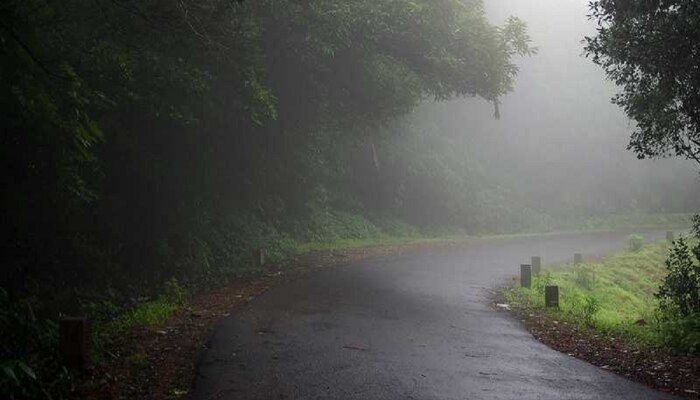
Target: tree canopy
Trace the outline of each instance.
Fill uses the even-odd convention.
[[[589,3],[591,16],[598,24],[597,36],[587,38],[586,51],[593,61],[604,68],[609,78],[622,88],[614,100],[638,126],[632,136],[630,147],[641,157],[655,157],[673,154],[687,157],[700,163],[700,66],[700,4],[692,0],[602,0]]]
[[[349,159],[338,143],[365,143],[378,133],[377,127],[412,110],[422,100],[476,95],[494,103],[511,89],[518,69],[511,58],[532,53],[524,23],[513,17],[500,27],[488,23],[480,0],[305,0],[234,1],[230,0],[188,0],[168,2],[156,0],[9,0],[0,5],[0,111],[3,122],[0,162],[3,171],[1,207],[3,227],[4,286],[23,285],[25,276],[88,276],[109,281],[129,276],[118,271],[146,273],[155,281],[202,263],[202,257],[215,258],[221,266],[231,264],[228,236],[240,242],[246,234],[223,233],[237,230],[221,222],[247,213],[276,228],[305,218],[318,201],[318,191],[334,191],[334,198],[347,204],[356,204],[343,181],[348,179],[349,166],[338,164],[336,170],[328,172],[329,160]]]

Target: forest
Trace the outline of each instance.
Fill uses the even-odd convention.
[[[303,243],[386,237],[495,234],[568,229],[592,219],[624,214],[688,214],[700,209],[697,170],[682,160],[639,161],[625,150],[637,108],[621,111],[609,103],[623,77],[606,83],[603,72],[581,55],[580,62],[566,67],[559,62],[567,51],[582,54],[582,37],[596,33],[586,25],[560,20],[558,36],[526,23],[517,16],[547,11],[514,2],[504,9],[480,0],[91,0],[4,0],[0,6],[0,86],[1,252],[0,295],[3,329],[12,330],[0,349],[2,360],[22,360],[38,370],[37,344],[26,338],[38,321],[50,321],[62,315],[88,314],[108,319],[173,285],[199,290],[233,279],[248,278],[260,272],[250,260],[251,251],[264,248],[270,261],[282,259]],[[647,157],[659,154],[641,149],[645,139],[637,133],[631,146]],[[589,56],[602,49],[604,42],[589,42]],[[578,96],[598,99],[581,105],[573,102]],[[642,133],[651,121],[637,118]],[[527,124],[516,116],[535,115]],[[48,324],[46,335],[55,335],[55,326]]]
[[[500,28],[489,23],[479,2],[343,1],[302,2],[286,1],[241,2],[207,0],[182,2],[143,1],[9,1],[1,9],[2,32],[3,192],[3,287],[27,289],[84,285],[103,294],[106,287],[119,291],[137,282],[156,285],[174,276],[206,278],[221,272],[235,272],[242,255],[270,240],[283,247],[286,240],[323,238],[336,219],[356,219],[354,225],[332,234],[345,236],[366,235],[365,215],[391,219],[402,196],[419,206],[430,193],[396,193],[398,184],[386,185],[393,177],[375,173],[380,163],[374,141],[383,127],[413,109],[421,100],[478,96],[495,103],[512,88],[517,69],[511,58],[532,53],[524,24],[513,17]],[[428,207],[444,215],[437,204]]]

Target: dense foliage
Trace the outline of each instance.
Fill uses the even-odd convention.
[[[700,242],[696,241],[692,244],[682,237],[673,242],[666,264],[668,272],[657,294],[660,304],[661,315],[663,322],[662,333],[667,344],[677,351],[692,354],[700,354]],[[700,237],[700,216],[695,216],[693,231],[696,237]]]
[[[613,100],[638,124],[629,146],[641,157],[650,157],[674,154],[685,156],[700,163],[700,72],[697,68],[700,32],[700,4],[692,0],[602,0],[590,2],[591,17],[599,24],[597,35],[587,39],[586,51],[596,63],[604,68],[609,78],[622,88],[622,92]]]
[[[700,265],[697,264],[700,259],[700,246],[697,246],[691,250],[685,239],[679,238],[674,244],[666,264],[668,269],[668,273],[659,291],[658,296],[661,301],[661,307],[669,312],[678,313],[681,317],[686,317],[692,314],[700,314]]]
[[[623,91],[613,99],[637,125],[629,146],[640,157],[659,157],[673,154],[683,156],[700,163],[700,71],[698,67],[698,52],[700,44],[700,4],[691,0],[601,0],[590,2],[591,17],[598,23],[597,36],[587,38],[587,53]],[[700,258],[700,243],[691,248],[682,238],[675,242],[666,262],[668,273],[658,293],[661,307],[667,321],[666,339],[674,348],[689,352],[700,352],[700,267],[697,263]],[[700,238],[700,217],[695,216],[695,235]]]
[[[487,142],[464,143],[430,121],[444,118],[417,113],[407,117],[419,104],[473,96],[487,101],[499,117],[500,99],[513,88],[518,69],[513,58],[534,53],[523,21],[509,17],[501,27],[488,23],[481,0],[179,0],[4,0],[0,6],[0,208],[0,272],[2,336],[13,326],[11,339],[0,350],[0,388],[18,398],[41,395],[45,389],[58,398],[66,390],[53,346],[57,333],[52,320],[61,313],[87,313],[95,321],[109,321],[126,328],[144,312],[146,319],[160,319],[173,303],[154,292],[173,293],[173,277],[192,284],[207,284],[256,272],[249,251],[263,246],[273,261],[293,249],[295,242],[419,234],[418,230],[454,229],[459,232],[498,232],[548,225],[550,217],[541,210],[562,203],[562,213],[581,205],[583,195],[554,193],[557,185],[547,184],[549,192],[521,202],[508,186],[492,182],[495,167],[478,159]],[[119,314],[119,305],[147,305],[143,310]],[[544,196],[552,198],[536,210],[531,206]],[[502,152],[504,142],[494,142],[490,147]],[[555,167],[546,173],[562,175]]]
[[[138,274],[153,282],[209,264],[223,268],[237,250],[255,246],[249,242],[306,230],[297,224],[325,206],[325,192],[348,204],[356,201],[349,192],[329,185],[351,178],[348,165],[336,164],[331,172],[325,163],[348,151],[335,143],[367,143],[378,125],[411,110],[421,99],[476,95],[493,102],[510,90],[517,70],[510,57],[531,52],[523,23],[513,18],[500,28],[486,22],[480,1],[283,1],[234,2],[225,0],[155,1],[9,1],[0,6],[0,100],[2,104],[2,196],[4,285],[15,287],[27,284],[26,277],[51,277],[53,285],[81,282],[96,287],[129,285],[120,279]]]
[[[39,354],[56,339],[56,326],[42,322],[63,313],[88,313],[98,318],[113,314],[114,304],[131,304],[172,277],[205,283],[229,275],[241,276],[251,271],[250,250],[264,245],[273,259],[291,248],[291,237],[304,240],[371,236],[376,226],[357,214],[371,214],[374,205],[365,202],[379,183],[371,179],[379,165],[367,152],[383,124],[405,114],[425,99],[443,100],[463,96],[478,96],[498,106],[498,98],[511,90],[517,70],[511,57],[532,53],[523,22],[511,17],[501,28],[487,22],[480,0],[266,0],[258,1],[202,0],[165,1],[153,0],[7,0],[0,5],[0,162],[1,263],[0,287],[4,287],[2,337],[17,337],[2,347],[0,386],[15,398],[60,392],[46,380],[56,378],[55,354]],[[32,310],[18,304],[18,296],[41,299]],[[26,325],[47,333],[40,339],[17,328]],[[385,226],[409,230],[387,219]]]

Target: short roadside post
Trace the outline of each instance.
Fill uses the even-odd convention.
[[[521,287],[528,288],[532,287],[531,286],[532,265],[523,264],[521,266]]]
[[[532,256],[531,258],[532,272],[535,276],[541,273],[541,257],[539,256]]]
[[[548,308],[559,308],[559,286],[545,286],[545,306]]]
[[[85,369],[88,362],[88,338],[87,319],[83,317],[64,317],[59,320],[60,351],[64,364],[68,367],[74,369]]]
[[[252,255],[253,257],[253,262],[255,267],[258,268],[263,267],[265,263],[265,253],[264,249],[257,249],[255,250],[254,250]]]
[[[666,234],[666,240],[669,242],[673,242],[674,240],[674,232],[672,231],[667,231]]]
[[[583,259],[582,254],[578,253],[575,253],[574,256],[574,265],[579,265],[583,263]]]

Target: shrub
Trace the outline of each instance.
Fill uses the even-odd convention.
[[[176,278],[172,278],[165,282],[161,296],[162,300],[173,305],[180,306],[184,304],[188,300],[189,294],[187,290],[179,284]]]
[[[635,252],[641,250],[644,245],[644,237],[640,235],[633,234],[628,237],[628,247],[630,251],[634,251]]]
[[[196,231],[184,238],[182,243],[170,245],[180,253],[171,259],[171,271],[184,282],[196,281],[208,285],[220,284],[225,279],[245,277],[260,273],[258,266],[254,264],[251,255],[254,249],[265,249],[267,262],[275,262],[294,252],[295,242],[287,235],[260,217],[250,213],[242,213],[211,222],[205,216]]]
[[[668,274],[664,280],[657,294],[660,302],[661,318],[661,334],[666,344],[677,352],[692,354],[700,354],[700,263],[700,243],[691,250],[686,240],[682,237],[674,242],[666,263]],[[696,219],[696,230],[698,220]]]
[[[693,314],[689,316],[680,318],[675,315],[663,317],[660,327],[660,332],[665,344],[676,351],[683,354],[700,355],[700,314]]]
[[[66,398],[70,385],[70,373],[62,366],[58,351],[58,325],[51,321],[39,319],[35,315],[30,302],[11,299],[7,292],[0,288],[0,364],[0,392],[3,399],[53,398],[57,399]]]
[[[298,234],[302,239],[307,241],[330,242],[338,240],[355,239],[371,239],[381,237],[381,231],[377,226],[361,215],[346,212],[327,210],[322,210],[314,212]]]
[[[691,251],[685,239],[681,237],[673,243],[669,256],[665,263],[668,270],[668,273],[661,286],[657,295],[660,301],[661,309],[668,315],[672,315],[676,313],[681,317],[687,317],[693,314],[700,314],[700,264],[698,264],[698,257],[700,257],[700,245],[698,245]]]

